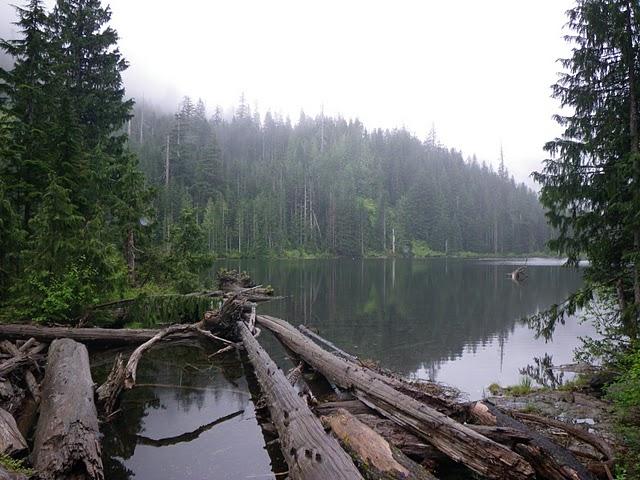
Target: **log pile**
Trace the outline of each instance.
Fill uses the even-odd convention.
[[[221,273],[217,294],[223,300],[218,309],[207,313],[197,324],[174,325],[158,330],[123,330],[0,325],[0,393],[0,452],[22,459],[29,453],[28,437],[38,408],[40,412],[30,456],[39,478],[49,480],[66,478],[92,480],[103,479],[97,416],[106,422],[118,413],[118,403],[123,391],[136,387],[136,367],[146,351],[161,343],[202,340],[224,346],[218,351],[244,350],[242,358],[257,378],[272,427],[289,468],[289,479],[435,479],[434,472],[456,464],[466,475],[492,479],[529,479],[588,480],[609,474],[613,466],[613,453],[607,443],[576,426],[567,427],[564,432],[593,447],[600,454],[583,457],[556,443],[535,425],[562,427],[558,421],[503,411],[488,402],[462,403],[451,391],[433,383],[413,383],[360,360],[312,331],[256,312],[256,303],[272,296],[273,290],[256,285],[248,276],[229,271]],[[139,345],[127,358],[118,354],[108,379],[94,391],[86,346]],[[287,378],[256,340],[261,328],[272,332],[296,360],[296,366]],[[140,437],[143,444],[162,446],[189,441],[226,418],[222,418],[186,434],[164,439]],[[318,391],[305,373],[310,371],[331,388]],[[0,467],[0,479],[27,479],[26,475],[9,472]]]

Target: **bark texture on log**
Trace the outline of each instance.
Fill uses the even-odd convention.
[[[537,474],[543,478],[554,480],[594,480],[592,473],[576,459],[572,453],[556,444],[544,436],[531,429],[521,422],[502,412],[495,406],[487,402],[476,402],[470,409],[470,415],[480,424],[504,427],[508,427],[519,431],[530,437],[528,444],[516,444],[515,450],[529,460],[535,469]]]
[[[15,419],[10,413],[5,410],[0,408],[0,454],[3,454],[11,456],[22,453],[28,448],[27,443],[18,428]]]
[[[274,332],[283,343],[331,381],[342,388],[354,390],[356,397],[370,401],[381,414],[408,428],[429,442],[450,458],[463,464],[480,474],[493,479],[530,479],[535,474],[530,464],[520,456],[507,448],[483,436],[422,403],[396,390],[365,369],[334,355],[318,346],[285,321],[266,316],[257,316],[257,323]]]
[[[124,387],[124,383],[126,374],[126,370],[122,354],[120,352],[114,361],[113,367],[104,383],[96,389],[96,404],[103,418],[107,418],[115,411],[120,394]]]
[[[356,460],[360,464],[366,478],[370,480],[389,480],[396,479],[419,480],[435,480],[435,476],[410,459],[399,450],[388,443],[384,438],[344,409],[339,409],[332,414],[322,417],[322,423],[330,428],[345,448]]]
[[[225,339],[216,336],[207,330],[200,328],[200,324],[179,324],[170,326],[157,332],[154,336],[138,347],[130,356],[126,366],[124,380],[124,388],[128,390],[134,387],[136,380],[137,366],[144,353],[166,337],[188,334],[196,335],[205,338],[209,340],[220,341],[227,344],[236,345]]]
[[[48,361],[42,388],[42,398],[41,411],[35,434],[33,454],[33,464],[42,480],[104,480],[99,439],[99,430],[88,353],[85,346],[70,339],[54,340],[49,349]]]
[[[451,388],[448,389],[442,386],[432,382],[427,382],[417,383],[411,382],[389,373],[370,368],[356,357],[344,351],[331,342],[325,339],[318,334],[310,330],[302,324],[297,327],[301,332],[321,345],[327,346],[330,352],[358,366],[366,367],[372,376],[389,385],[393,388],[409,396],[426,404],[444,414],[448,416],[458,416],[463,412],[463,408],[451,397],[450,392]]]
[[[54,327],[45,327],[30,325],[0,324],[0,337],[15,339],[25,339],[33,337],[42,342],[50,342],[56,339],[68,338],[87,345],[106,346],[137,345],[146,342],[155,336],[161,330],[155,329],[121,329]],[[174,339],[196,339],[202,336],[192,331],[174,335]],[[213,327],[216,322],[211,322],[206,326]]]
[[[284,374],[261,347],[243,322],[238,322],[238,334],[244,345],[249,359],[268,404],[272,420],[278,431],[282,451],[289,468],[289,477],[295,480],[353,480],[363,478],[347,453],[341,448],[336,439],[326,432],[320,422],[310,410],[305,402],[292,387]]]

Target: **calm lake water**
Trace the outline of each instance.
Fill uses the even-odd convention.
[[[535,338],[522,319],[564,299],[582,285],[582,271],[563,267],[558,260],[528,259],[528,279],[519,286],[506,275],[523,261],[440,259],[414,260],[335,260],[277,261],[251,260],[221,261],[214,266],[246,270],[258,283],[272,285],[283,300],[260,306],[258,311],[319,329],[320,334],[345,350],[412,377],[437,380],[460,388],[471,398],[481,398],[484,389],[493,381],[505,385],[519,383],[521,368],[548,354],[555,364],[570,363],[580,336],[592,334],[591,328],[572,317],[556,330],[552,343]],[[254,381],[234,354],[208,361],[206,349],[191,347],[157,349],[144,357],[138,370],[138,387],[125,394],[122,414],[104,428],[104,460],[108,479],[207,479],[274,478],[273,472],[287,470],[274,444],[264,447],[272,438],[261,430],[251,397],[257,393]],[[259,340],[283,368],[291,368],[285,352],[270,334],[263,332]],[[94,355],[93,360],[96,379],[108,369],[110,358]]]

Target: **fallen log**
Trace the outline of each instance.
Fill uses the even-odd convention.
[[[192,324],[180,325],[173,325],[157,332],[154,336],[137,348],[130,356],[125,369],[124,386],[127,390],[133,388],[136,380],[137,366],[143,354],[157,343],[169,336],[178,335],[188,333],[194,334],[205,338],[209,340],[219,341],[228,345],[235,345],[233,342],[214,335],[210,332],[201,328],[199,324]]]
[[[5,410],[0,408],[0,454],[12,456],[23,453],[28,448],[27,443],[18,428],[15,419],[10,413]]]
[[[495,406],[487,402],[475,402],[469,410],[470,416],[481,424],[493,426],[508,427],[519,431],[530,437],[527,445],[520,443],[516,444],[514,450],[527,459],[535,469],[537,474],[543,478],[554,480],[593,480],[594,476],[584,465],[579,462],[571,452],[561,447],[537,432],[531,429],[521,422],[502,412]]]
[[[0,337],[11,339],[27,339],[32,337],[42,342],[50,342],[56,339],[68,338],[87,345],[98,346],[138,345],[151,339],[161,330],[157,329],[119,329],[97,328],[47,327],[31,325],[0,324]],[[192,331],[188,331],[174,335],[174,339],[185,339],[194,340],[202,336]],[[211,320],[207,325],[211,330],[215,325],[215,320]]]
[[[463,412],[463,408],[448,394],[452,390],[432,382],[416,383],[407,381],[391,374],[370,368],[356,357],[344,351],[331,342],[325,339],[318,334],[310,330],[303,325],[299,325],[298,329],[307,336],[317,342],[328,347],[332,353],[356,365],[366,367],[371,375],[381,381],[389,385],[393,388],[409,396],[426,404],[445,415],[457,417]]]
[[[122,354],[118,353],[114,362],[113,367],[104,383],[96,389],[96,405],[102,417],[108,419],[115,410],[118,403],[119,396],[123,389],[126,375],[126,370]]]
[[[60,339],[52,342],[49,350],[48,361],[42,388],[42,403],[36,429],[32,457],[34,466],[42,480],[61,480],[65,479],[84,480],[104,480],[99,439],[98,419],[94,401],[93,382],[91,377],[88,353],[85,346],[70,339]]]
[[[238,322],[238,336],[242,341],[256,376],[267,401],[272,420],[278,431],[282,452],[289,467],[289,477],[295,480],[324,480],[328,479],[347,480],[362,479],[361,475],[349,456],[332,436],[325,431],[320,422],[310,410],[304,400],[300,398],[283,373],[275,364],[253,336],[243,322]]]
[[[300,324],[298,328],[301,332],[310,338],[322,344],[330,349],[332,353],[336,354],[340,356],[346,360],[354,362],[358,362],[358,357],[357,357],[346,352],[338,347],[333,343],[314,332],[304,325]]]
[[[322,423],[331,429],[344,447],[361,467],[365,477],[370,480],[390,480],[395,479],[418,480],[436,480],[432,474],[410,459],[399,450],[388,443],[384,438],[344,409],[340,409],[335,412],[326,416],[322,417]]]
[[[515,418],[529,421],[544,425],[561,429],[578,439],[592,446],[603,455],[606,461],[614,460],[615,454],[611,446],[601,438],[591,433],[585,429],[577,426],[570,425],[565,422],[532,414],[514,411],[510,413]]]
[[[428,406],[398,391],[379,379],[367,369],[346,361],[321,348],[286,322],[276,318],[259,315],[256,322],[275,333],[282,343],[301,357],[312,367],[321,373],[329,380],[342,388],[353,390],[356,397],[373,405],[376,410],[425,439],[450,458],[465,465],[476,472],[487,477],[497,479],[530,479],[535,474],[530,464],[520,456],[509,449],[485,437]]]

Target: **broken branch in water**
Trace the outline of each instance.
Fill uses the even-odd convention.
[[[244,408],[235,412],[219,418],[190,432],[187,432],[176,436],[159,439],[154,439],[139,435],[135,436],[138,444],[157,447],[170,446],[180,443],[189,442],[195,440],[203,433],[218,425],[234,418],[244,413]]]

